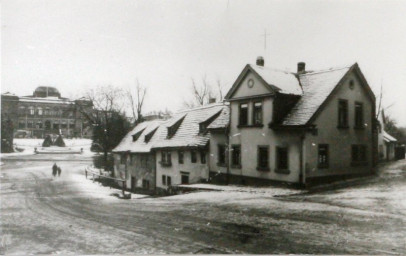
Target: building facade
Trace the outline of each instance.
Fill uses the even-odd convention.
[[[92,133],[92,127],[83,114],[83,110],[90,114],[93,110],[93,106],[91,101],[84,99],[72,100],[62,97],[57,89],[53,87],[48,87],[40,86],[29,96],[16,96],[9,93],[2,94],[2,116],[12,116],[14,128],[14,136],[24,136],[36,138],[43,138],[49,134],[61,134],[67,137],[85,137],[90,138]]]

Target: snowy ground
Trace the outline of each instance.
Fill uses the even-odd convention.
[[[25,162],[6,159],[1,169],[0,181],[2,242],[0,248],[0,254],[106,254],[217,253],[287,254],[292,253],[315,254],[368,254],[403,255],[406,251],[405,236],[406,212],[404,196],[406,192],[406,160],[382,167],[379,176],[359,182],[352,187],[305,194],[273,194],[270,188],[242,188],[234,186],[217,191],[208,191],[165,197],[134,196],[131,200],[119,199],[113,195],[122,191],[101,186],[84,177],[84,167],[92,162],[58,161],[63,171],[61,177],[51,177],[52,160]]]

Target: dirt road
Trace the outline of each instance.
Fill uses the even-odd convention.
[[[246,253],[287,254],[291,253],[330,254],[402,254],[406,253],[406,205],[404,199],[406,188],[406,174],[405,163],[385,167],[383,174],[353,188],[302,195],[275,198],[253,193],[201,192],[194,197],[189,195],[161,198],[149,198],[121,200],[109,195],[94,196],[76,183],[79,176],[85,182],[82,170],[87,163],[71,161],[58,163],[64,169],[61,177],[53,178],[51,174],[52,161],[34,161],[2,160],[4,164],[1,170],[1,253],[12,254],[124,254],[159,253]]]

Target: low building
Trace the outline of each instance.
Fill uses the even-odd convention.
[[[391,161],[396,159],[395,154],[395,150],[397,143],[397,139],[395,138],[385,131],[386,125],[386,120],[384,112],[384,110],[381,110],[378,116],[378,156],[380,161]]]
[[[115,164],[115,173],[116,177],[127,180],[127,186],[133,188],[141,187],[148,190],[165,190],[174,185],[202,182],[207,182],[209,178],[209,167],[210,161],[214,160],[209,155],[210,133],[216,128],[209,125],[218,123],[217,119],[222,118],[226,115],[228,120],[228,107],[226,104],[218,103],[204,106],[180,112],[170,119],[165,121],[158,120],[152,121],[148,121],[138,124],[120,143],[113,151]],[[226,137],[224,133],[222,136]]]
[[[68,137],[85,137],[90,138],[92,134],[91,125],[83,115],[83,110],[91,114],[93,107],[92,102],[86,99],[72,100],[63,97],[55,87],[41,86],[34,91],[32,95],[26,96],[16,96],[9,93],[2,94],[2,116],[12,116],[12,120],[14,128],[14,135],[19,130],[30,137],[43,138],[49,134],[61,134]]]

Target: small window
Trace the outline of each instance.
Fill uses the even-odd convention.
[[[326,144],[319,144],[318,147],[318,168],[328,168],[329,164],[329,158],[328,145]]]
[[[269,170],[269,153],[268,146],[259,146],[258,149],[258,153],[257,151],[258,157],[257,155],[258,159],[257,168],[259,170]]]
[[[142,181],[142,185],[144,189],[149,189],[150,184],[149,180],[143,179]]]
[[[71,128],[71,129],[75,128],[75,125],[73,120],[71,120],[69,124],[69,128]]]
[[[126,164],[126,156],[122,155],[121,157],[120,155],[120,163],[122,164]]]
[[[239,111],[239,125],[248,125],[248,104],[246,103],[242,104],[240,104]]]
[[[181,184],[189,184],[189,173],[183,173],[182,171],[181,176]]]
[[[21,128],[25,128],[25,122],[23,121],[19,121],[19,126],[20,130]]]
[[[165,185],[170,186],[171,186],[171,176],[167,176],[167,184]]]
[[[178,151],[178,162],[179,164],[183,164],[184,162],[184,152],[182,151]]]
[[[226,162],[226,149],[225,145],[218,145],[218,164],[220,165],[224,165]]]
[[[167,178],[166,175],[162,175],[162,184],[165,185],[166,185]]]
[[[61,126],[62,129],[66,129],[67,128],[67,124],[66,121],[62,121]]]
[[[351,156],[353,166],[354,165],[363,165],[367,164],[367,150],[366,145],[352,145]]]
[[[41,107],[40,106],[37,110],[38,115],[42,115],[43,113],[43,111]]]
[[[196,151],[191,151],[191,161],[192,163],[196,163],[197,161],[197,156]]]
[[[206,152],[202,151],[200,151],[200,153],[201,163],[204,164],[206,163]]]
[[[362,128],[364,127],[363,122],[363,104],[358,102],[356,102],[355,105],[355,128]]]
[[[29,111],[30,115],[34,115],[35,114],[35,110],[34,107],[29,107]]]
[[[348,101],[346,100],[339,100],[338,111],[338,127],[341,128],[348,128]]]
[[[288,168],[288,149],[285,147],[277,147],[277,158],[276,156],[277,164],[277,169],[282,170],[287,170]]]
[[[162,151],[161,154],[161,164],[165,166],[171,166],[171,152],[167,151]]]
[[[42,129],[43,126],[42,121],[37,121],[36,128],[38,129]]]
[[[233,167],[240,167],[241,165],[241,146],[239,145],[232,145],[232,163]]]
[[[262,125],[262,102],[254,102],[253,117],[253,125]]]
[[[28,121],[27,124],[27,128],[33,128],[33,121]]]

